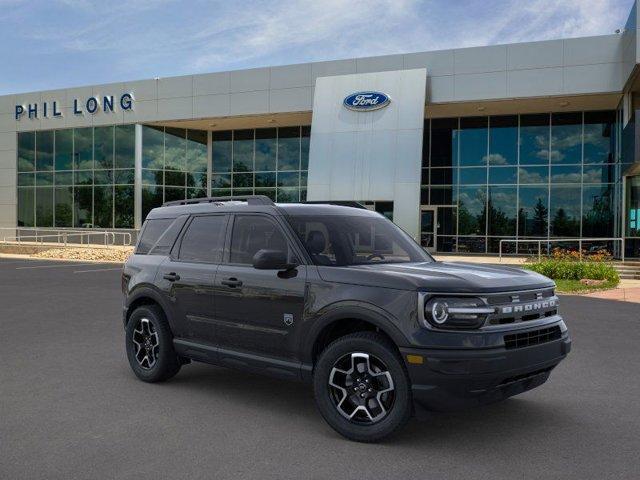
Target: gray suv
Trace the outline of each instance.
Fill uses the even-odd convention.
[[[571,341],[560,314],[552,280],[522,269],[436,261],[390,220],[357,204],[275,204],[263,195],[170,202],[149,212],[135,251],[125,264],[122,279],[127,356],[134,374],[146,383],[172,378],[184,364],[198,361],[312,383],[320,415],[339,433],[356,441],[375,442],[398,430],[414,413],[449,410],[497,401],[542,385],[570,349]]]

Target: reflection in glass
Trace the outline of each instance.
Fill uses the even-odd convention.
[[[237,130],[233,132],[233,172],[248,172],[254,170],[253,153],[254,155],[254,130]]]
[[[549,202],[548,195],[549,191],[547,186],[540,187],[534,186],[519,186],[518,231],[519,236],[525,236],[546,237],[548,232],[548,224]]]
[[[458,235],[485,235],[486,225],[486,187],[460,187],[458,197]]]
[[[580,183],[582,176],[582,167],[579,165],[575,166],[551,166],[551,183]]]
[[[580,236],[580,204],[579,199],[581,190],[580,186],[552,186],[550,190],[550,235],[556,237],[576,237]]]
[[[88,227],[92,226],[92,221],[93,213],[92,209],[93,205],[93,187],[80,186],[74,188],[74,217],[75,227]]]
[[[163,127],[142,126],[142,168],[159,169],[164,169],[164,140]]]
[[[457,158],[457,138],[454,134],[458,127],[458,119],[433,119],[431,122],[431,150],[430,167],[450,167],[454,166],[454,162]]]
[[[517,187],[500,187],[490,186],[489,193],[487,210],[488,218],[488,235],[499,236],[511,236],[516,235],[517,197]]]
[[[460,129],[458,133],[459,139],[459,166],[475,166],[486,165],[487,156],[488,126],[488,117],[469,117],[460,119]]]
[[[117,184],[114,188],[114,228],[134,228],[134,189],[133,185],[121,186]]]
[[[54,212],[53,191],[53,187],[35,187],[36,197],[36,227],[53,227],[53,216]]]
[[[113,168],[113,153],[114,131],[114,127],[94,127],[94,164],[96,169],[109,169]]]
[[[187,130],[187,144],[186,167],[187,171],[192,172],[207,172],[207,132],[199,130]],[[206,181],[204,185],[206,188]]]
[[[507,165],[517,165],[518,145],[518,117],[514,115],[512,116],[502,116],[490,117],[489,146],[489,153],[484,162],[494,166]]]
[[[517,184],[517,173],[518,169],[515,167],[489,167],[489,184]]]
[[[115,128],[115,168],[134,168],[135,164],[135,125],[117,125]]]
[[[100,187],[96,186],[94,189],[94,227],[99,228],[112,228],[113,224],[113,187],[107,186]]]
[[[611,163],[615,162],[615,135],[613,134],[615,117],[615,112],[585,112],[584,117],[584,164],[590,164]]]
[[[614,183],[616,176],[615,172],[616,164],[603,164],[601,165],[584,165],[583,176],[583,183]]]
[[[549,167],[519,167],[519,184],[525,184],[548,183]]]
[[[78,128],[73,130],[74,154],[74,169],[81,170],[92,169],[94,168],[93,161],[93,128]]]
[[[55,203],[55,227],[73,227],[73,191],[72,187],[59,187],[54,189]]]
[[[604,184],[600,185],[583,185],[582,230],[582,237],[610,237],[614,236],[613,193],[613,186],[609,184]]]
[[[232,154],[232,131],[226,131],[224,132],[212,132],[212,164],[213,172],[231,172]]]
[[[534,115],[521,115],[520,120],[520,165],[545,165],[549,163],[549,114],[536,114]]]
[[[310,142],[311,126],[301,126],[301,157],[300,168],[307,171],[309,162],[309,152]],[[302,197],[300,201],[304,201]]]
[[[54,132],[50,130],[36,132],[36,170],[53,170],[54,141]]]
[[[73,170],[73,129],[66,129],[64,130],[59,130],[55,131],[55,158],[54,162],[55,170]]]
[[[184,172],[186,168],[186,129],[168,128],[165,129],[164,158],[166,171],[172,170],[175,171]],[[177,183],[184,185],[184,174],[182,183]]]
[[[298,170],[300,163],[300,127],[287,127],[285,128],[280,128],[278,132],[278,153],[277,168],[279,171],[288,170]]]
[[[18,147],[17,170],[20,172],[29,172],[35,170],[35,132],[20,132],[18,135]]]
[[[461,185],[476,184],[487,184],[487,171],[486,166],[482,168],[459,168],[459,182]]]
[[[275,171],[276,169],[277,132],[277,128],[265,128],[263,129],[256,129],[255,136],[255,171]]]
[[[31,188],[17,188],[17,200],[18,204],[17,213],[17,225],[20,226],[30,227],[34,226],[35,193],[35,189]]]
[[[551,144],[550,159],[551,163],[572,164],[580,164],[582,153],[582,113],[566,113],[552,114]]]

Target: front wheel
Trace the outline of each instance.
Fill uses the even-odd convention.
[[[161,309],[154,305],[144,305],[134,310],[131,315],[126,327],[126,352],[132,370],[139,379],[148,382],[158,382],[166,380],[176,375],[180,369],[181,363],[173,348],[173,337],[167,321]]]
[[[405,367],[394,345],[385,337],[377,333],[369,332],[361,332],[342,337],[332,343],[321,353],[314,370],[314,390],[316,402],[323,417],[337,432],[350,439],[363,442],[373,442],[378,441],[391,434],[404,425],[411,416],[412,402],[410,383]]]

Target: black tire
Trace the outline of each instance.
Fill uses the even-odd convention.
[[[340,338],[331,343],[320,355],[315,366],[313,378],[315,400],[322,416],[333,429],[348,439],[361,442],[376,442],[392,434],[406,424],[412,413],[412,400],[410,380],[403,362],[395,346],[383,335],[372,332],[358,332]],[[365,387],[364,382],[352,383],[343,391],[329,385],[329,381],[336,382],[338,377],[330,377],[333,369],[347,361],[354,362],[354,352],[359,359],[359,354],[367,354],[366,366],[369,361],[385,366],[391,377],[394,389],[392,400],[385,410],[379,410],[381,417],[373,422],[369,410],[357,412],[353,415],[360,416],[366,414],[366,418],[359,422],[356,418],[350,420],[346,417],[345,406],[353,408],[357,403],[350,403],[352,398],[360,395],[355,389]],[[381,397],[375,397],[374,405],[382,405]],[[346,384],[352,381],[351,375],[344,375]],[[336,392],[343,394],[343,402],[336,396]],[[378,391],[384,390],[388,385],[378,386]],[[384,383],[388,382],[388,376],[382,376]],[[354,402],[369,402],[355,398]],[[376,395],[375,389],[368,395]],[[369,376],[367,380],[378,381]],[[356,368],[355,375],[361,377]],[[373,365],[380,372],[385,371]]]
[[[127,357],[132,370],[140,380],[152,383],[165,381],[176,375],[181,367],[181,363],[173,348],[173,336],[163,312],[157,305],[144,305],[135,309],[132,313],[127,324],[125,337]],[[150,349],[144,349],[144,342],[140,342],[141,338],[151,337],[155,340],[151,344],[156,344]],[[141,362],[140,358],[146,355],[147,359]],[[136,346],[135,338],[138,344],[142,344],[142,348]],[[146,329],[151,335],[144,334]]]

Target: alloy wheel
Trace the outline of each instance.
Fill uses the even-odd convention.
[[[335,407],[340,414],[351,422],[362,424],[370,424],[378,422],[384,418],[392,408],[395,398],[395,389],[393,379],[386,365],[378,357],[362,352],[354,352],[343,356],[335,362],[329,376],[329,387],[331,399]]]
[[[154,367],[158,359],[159,349],[159,338],[153,323],[147,318],[141,318],[133,331],[132,340],[135,350],[135,357],[141,368],[148,370]]]

